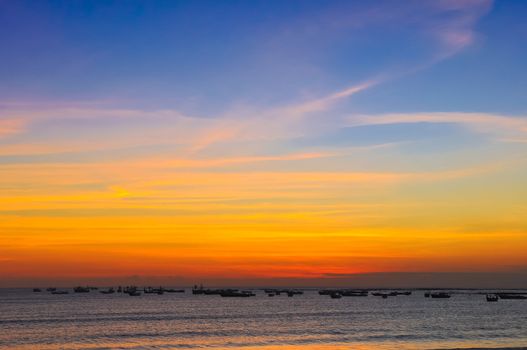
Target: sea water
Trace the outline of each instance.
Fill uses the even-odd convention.
[[[36,293],[26,289],[1,289],[0,294],[0,349],[186,349],[201,348],[224,349],[428,349],[527,347],[527,300],[501,300],[497,302],[486,302],[485,295],[470,291],[456,291],[449,300],[425,298],[422,291],[414,291],[412,295],[383,298],[371,296],[334,299],[311,290],[291,298],[284,295],[269,297],[262,291],[256,291],[257,297],[241,298],[226,298],[216,295],[192,295],[188,289],[185,293],[145,294],[135,297],[119,293],[105,295],[98,292],[53,295],[44,291]]]

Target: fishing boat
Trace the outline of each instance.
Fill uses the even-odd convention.
[[[336,292],[337,293],[331,293],[330,296],[332,299],[338,299],[342,298],[342,295],[340,293]]]
[[[497,302],[499,299],[499,297],[495,294],[487,294],[486,297],[487,302]]]
[[[394,293],[394,295],[403,295],[407,296],[412,294],[412,292],[410,291],[396,291],[391,293]]]
[[[33,288],[33,292],[41,292],[41,289],[39,288]]]
[[[431,293],[430,296],[432,298],[449,298],[452,296],[448,293],[444,292],[438,292],[434,293]]]
[[[519,300],[527,299],[527,296],[521,294],[509,293],[499,293],[498,296],[500,299],[504,299]]]
[[[109,290],[101,290],[100,293],[105,294],[111,294],[115,293],[115,290],[112,288],[107,289]]]
[[[86,293],[90,292],[90,288],[89,287],[85,287],[77,286],[79,287],[75,287],[74,290],[75,293]]]
[[[165,290],[163,287],[155,288],[150,287],[146,287],[142,289],[145,294],[156,294],[160,295],[164,294]]]
[[[193,289],[192,290],[192,294],[196,295],[205,294],[205,288],[204,290],[203,285],[200,285],[199,289],[197,285],[194,285]]]
[[[69,294],[69,292],[67,291],[61,291],[55,290],[51,292],[51,294],[56,295],[62,295]]]
[[[131,296],[140,296],[141,294],[141,292],[139,292],[137,287],[135,286],[128,286],[124,288],[123,292]]]
[[[250,291],[233,291],[225,290],[227,291],[222,291],[220,294],[221,297],[248,297],[255,296],[256,294]]]
[[[341,293],[342,296],[357,297],[367,297],[368,295],[368,291],[346,291]]]

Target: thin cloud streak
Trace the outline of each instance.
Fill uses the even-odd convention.
[[[211,122],[211,127],[204,130],[193,145],[189,148],[189,154],[194,154],[213,144],[227,141],[236,140],[275,139],[294,136],[302,136],[305,132],[300,124],[306,116],[313,113],[325,111],[340,101],[363,91],[377,85],[380,81],[372,80],[354,85],[321,98],[261,111],[248,111],[236,112],[235,115],[228,115],[224,118],[220,118]]]
[[[433,21],[429,24],[432,35],[435,36],[441,47],[441,49],[436,58],[437,61],[443,60],[455,55],[474,43],[476,41],[477,35],[475,28],[476,23],[492,9],[493,4],[493,0],[467,0],[463,1],[449,0],[443,0],[437,2],[436,6],[443,12],[455,12],[458,16],[446,23]]]
[[[493,114],[479,113],[460,113],[456,112],[434,113],[411,113],[405,114],[401,113],[393,114],[371,115],[363,115],[351,116],[347,118],[346,126],[351,127],[374,125],[399,124],[420,123],[450,123],[463,125],[476,132],[506,136],[509,135],[525,135],[527,132],[527,117],[523,116],[519,117],[513,117]]]
[[[20,133],[24,131],[26,125],[26,121],[23,119],[18,119],[14,118],[8,119],[1,119],[0,117],[0,138]]]

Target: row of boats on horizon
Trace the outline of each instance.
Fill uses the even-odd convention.
[[[161,295],[167,293],[186,293],[185,289],[166,288],[161,286],[155,287],[119,286],[117,288],[111,287],[99,290],[99,287],[78,286],[73,288],[73,293],[88,293],[92,291],[97,291],[102,294],[126,294],[130,296],[139,296],[143,294],[154,294]],[[386,299],[390,297],[413,295],[411,290],[390,290],[350,289],[323,289],[318,291],[318,294],[328,296],[333,299],[339,299],[343,297],[368,297],[369,295]],[[253,290],[244,290],[228,288],[213,289],[195,285],[191,290],[193,295],[218,295],[222,297],[253,297],[257,295]],[[527,292],[514,292],[509,291],[503,292],[485,293],[487,302],[496,302],[501,299],[509,299],[520,300],[527,299]],[[262,289],[268,297],[284,295],[291,297],[304,294],[304,290],[299,289],[275,288]],[[424,291],[424,298],[441,299],[450,299],[454,293],[443,291]],[[44,290],[54,295],[60,295],[69,294],[69,290],[62,289],[58,289],[54,287],[50,287]],[[40,288],[33,288],[33,292],[38,293],[44,291]]]

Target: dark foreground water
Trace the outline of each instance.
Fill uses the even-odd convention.
[[[451,299],[424,299],[422,291],[414,291],[413,295],[392,297],[385,299],[377,297],[345,297],[338,299],[318,295],[314,290],[291,298],[284,296],[267,297],[262,291],[252,298],[223,298],[219,296],[190,295],[189,290],[184,294],[144,295],[138,297],[116,294],[104,295],[94,291],[84,294],[52,295],[46,292],[36,293],[26,290],[0,290],[0,349],[182,349],[197,348],[246,349],[394,349],[427,349],[527,347],[527,300],[501,300],[496,303],[487,303],[484,295],[468,294],[453,294]]]

